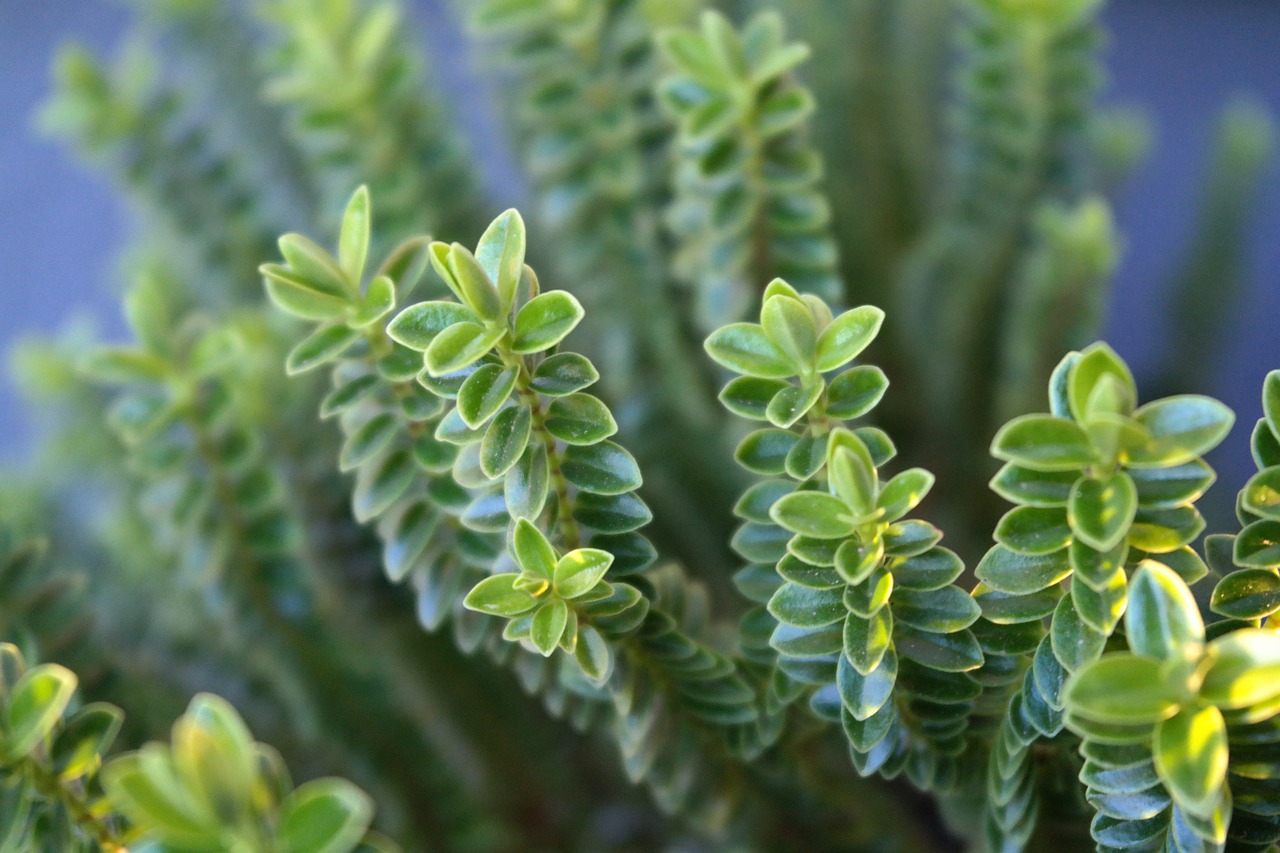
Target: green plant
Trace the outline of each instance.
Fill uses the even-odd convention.
[[[19,349],[19,374],[48,415],[41,445],[5,495],[0,590],[0,772],[0,849],[283,852],[376,850],[525,851],[948,849],[955,838],[974,850],[1275,851],[1280,835],[1280,370],[1268,376],[1252,445],[1259,471],[1239,492],[1239,534],[1204,536],[1215,472],[1203,458],[1229,435],[1235,416],[1212,398],[1180,393],[1142,404],[1129,366],[1096,336],[1120,241],[1105,198],[1143,146],[1140,121],[1096,110],[1098,3],[965,0],[954,20],[937,0],[804,0],[757,13],[696,2],[489,0],[467,5],[532,190],[531,219],[493,211],[395,4],[381,0],[263,0],[249,5],[137,0],[149,39],[120,70],[106,70],[83,51],[64,54],[48,121],[111,171],[138,205],[140,234],[123,272],[131,342],[108,345],[79,330]],[[1224,123],[1201,236],[1178,298],[1197,312],[1241,245],[1250,183],[1271,143],[1266,117],[1238,107]],[[1206,360],[1216,321],[1181,320]],[[1185,379],[1180,355],[1159,380],[1174,391]],[[254,743],[240,713],[281,752]],[[832,45],[847,23],[857,50]],[[153,739],[176,716],[171,746]],[[938,60],[956,39],[956,68]]]

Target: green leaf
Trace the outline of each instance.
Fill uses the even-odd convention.
[[[558,290],[540,294],[524,305],[518,313],[514,329],[515,333],[512,350],[524,354],[541,352],[550,349],[559,343],[578,325],[585,313],[577,299],[567,292]]]
[[[550,476],[547,453],[544,444],[540,442],[531,442],[519,462],[508,471],[504,479],[504,498],[509,514],[514,518],[535,519],[544,509],[549,492]]]
[[[429,301],[412,305],[402,310],[387,326],[387,333],[393,340],[415,351],[424,352],[441,332],[459,323],[468,323],[479,326],[480,322],[476,314],[468,308],[455,302]]]
[[[1147,444],[1129,449],[1128,465],[1135,467],[1164,467],[1182,464],[1202,455],[1217,446],[1230,430],[1234,422],[1234,415],[1231,410],[1216,400],[1198,395],[1181,395],[1158,400],[1141,407],[1134,412],[1134,419],[1149,431],[1151,438]]]
[[[403,450],[390,453],[380,464],[363,466],[358,470],[356,486],[352,498],[353,513],[357,520],[363,523],[383,514],[404,494],[416,475],[415,466],[410,451]]]
[[[1132,412],[1137,400],[1137,388],[1130,370],[1121,358],[1106,343],[1096,343],[1085,349],[1071,367],[1067,383],[1067,391],[1070,411],[1077,421],[1084,422],[1090,420],[1091,416],[1099,413],[1127,415]],[[1105,379],[1111,379],[1111,385],[1117,392],[1111,401],[1116,405],[1091,408],[1089,404],[1099,385]]]
[[[475,430],[495,415],[510,396],[516,382],[516,369],[491,363],[480,365],[463,383],[457,398],[457,410],[464,423]]]
[[[467,595],[463,603],[466,608],[478,612],[512,618],[528,613],[538,605],[538,600],[525,591],[515,588],[514,583],[519,577],[518,573],[511,572],[490,576],[480,581]]]
[[[323,326],[299,342],[288,354],[285,365],[287,374],[294,375],[314,369],[336,359],[353,346],[361,337],[359,332],[344,325]]]
[[[844,503],[861,517],[870,516],[876,508],[879,486],[876,470],[868,450],[857,437],[839,429],[833,434],[828,452],[828,476],[831,487]]]
[[[924,591],[907,589],[896,590],[891,602],[896,624],[908,625],[934,634],[949,634],[968,628],[981,616],[980,606],[967,594],[957,586],[945,586],[937,589]]]
[[[338,264],[350,283],[357,287],[362,280],[370,242],[371,212],[370,198],[367,186],[361,186],[353,194],[347,206],[341,221],[338,249]]]
[[[373,802],[365,793],[351,783],[341,779],[318,779],[304,784],[291,793],[281,806],[280,825],[277,838],[278,849],[283,853],[351,853],[368,830],[373,816]]]
[[[521,276],[526,250],[526,232],[525,225],[518,211],[510,208],[497,217],[489,226],[480,239],[475,252],[476,259],[490,280],[496,284],[503,312],[509,311],[515,302],[515,296]]]
[[[903,658],[911,660],[928,668],[951,673],[970,672],[981,667],[984,660],[982,652],[972,631],[967,629],[947,634],[939,634],[903,625],[895,628],[894,642],[897,653]]]
[[[818,336],[813,315],[802,301],[785,295],[776,295],[766,299],[761,314],[761,325],[764,333],[791,362],[797,372],[804,373],[811,370],[816,351]]]
[[[873,306],[861,306],[839,314],[823,331],[817,343],[817,367],[820,372],[826,372],[840,367],[857,357],[878,335],[884,319],[884,311]],[[883,385],[879,391],[883,395]],[[870,377],[864,377],[864,383]]]
[[[1097,630],[1109,636],[1114,630],[1124,612],[1127,602],[1128,588],[1127,575],[1122,571],[1118,571],[1103,583],[1092,586],[1086,583],[1072,584],[1070,591],[1076,611],[1083,620]]]
[[[99,768],[104,755],[111,746],[119,731],[124,715],[120,709],[106,703],[91,703],[84,706],[68,719],[65,728],[57,735],[51,754],[54,770],[60,778],[69,780],[82,778],[96,772]]]
[[[542,604],[533,616],[530,628],[530,640],[544,657],[549,657],[555,650],[560,642],[568,623],[569,609],[564,601],[557,599]]]
[[[8,712],[4,735],[0,741],[5,755],[12,760],[25,757],[50,734],[69,704],[77,686],[75,674],[65,668],[54,664],[42,664],[29,670],[16,682],[8,701]]]
[[[1221,711],[1211,706],[1184,707],[1173,717],[1156,724],[1153,753],[1156,770],[1178,806],[1202,818],[1211,815],[1221,795],[1226,779],[1228,759],[1227,730]]]
[[[339,458],[339,469],[344,472],[352,470],[367,462],[383,450],[396,435],[399,425],[394,415],[387,413],[380,413],[367,421],[350,434],[344,443]]]
[[[1076,538],[1098,551],[1108,551],[1117,546],[1125,537],[1137,513],[1138,497],[1134,482],[1125,471],[1117,471],[1110,476],[1099,479],[1084,477],[1077,481],[1071,491],[1066,515],[1071,531]]]
[[[603,441],[593,445],[585,446],[570,445],[566,448],[561,467],[562,473],[570,483],[583,491],[606,495],[620,494],[640,488],[642,481],[640,470],[634,458],[622,447],[610,441]]]
[[[896,475],[882,487],[876,501],[877,507],[883,511],[883,520],[889,522],[895,521],[908,513],[922,502],[933,486],[935,479],[932,473],[922,468],[913,468]]]
[[[846,614],[841,591],[837,589],[815,589],[786,582],[774,593],[767,605],[768,612],[780,621],[801,628],[816,628],[830,625],[842,620]]]
[[[1182,654],[1189,646],[1194,647],[1204,642],[1205,631],[1198,607],[1190,591],[1178,575],[1157,561],[1148,559],[1141,562],[1131,581],[1125,623],[1129,647],[1134,653],[1161,660]]]
[[[1211,608],[1215,613],[1232,618],[1244,620],[1262,619],[1280,610],[1280,578],[1275,569],[1247,568],[1232,572],[1219,581],[1212,594]]]
[[[856,583],[844,587],[843,596],[838,596],[833,590],[832,594],[842,599],[843,609],[859,617],[866,619],[873,617],[879,610],[888,604],[895,587],[895,576],[878,563]]]
[[[393,282],[389,278],[380,276],[373,279],[369,284],[365,293],[353,310],[349,311],[347,321],[350,326],[363,329],[382,319],[394,309],[396,302],[396,296]]]
[[[193,698],[186,712],[174,725],[172,755],[177,770],[187,782],[188,791],[201,801],[205,811],[211,814],[242,813],[250,807],[257,774],[257,758],[251,733],[234,708],[220,697],[202,693]]]
[[[894,630],[892,614],[890,608],[883,608],[867,619],[851,614],[845,620],[843,631],[843,653],[855,670],[862,675],[868,675],[878,667],[892,648]]]
[[[791,364],[787,356],[766,334],[761,324],[735,323],[719,328],[707,339],[704,345],[709,356],[717,363],[737,373],[762,378],[784,379],[796,375],[798,369]]]
[[[534,391],[550,396],[564,396],[581,390],[593,384],[600,378],[593,364],[584,356],[574,353],[556,353],[545,358],[538,366],[534,372],[530,386]]]
[[[209,817],[199,812],[195,803],[185,790],[168,748],[159,744],[150,744],[138,752],[126,754],[111,761],[105,766],[101,775],[102,783],[112,804],[137,824],[150,827],[169,842],[188,845],[194,850],[207,851],[209,838],[218,828],[210,825]]]
[[[1079,471],[1043,472],[1024,468],[1013,463],[1006,463],[989,483],[993,491],[1010,502],[1033,507],[1066,507],[1073,486],[1080,477]]]
[[[834,418],[849,420],[863,416],[877,405],[883,397],[888,387],[888,379],[880,368],[869,365],[859,365],[837,375],[828,385],[826,409],[828,415]]]
[[[309,238],[295,233],[290,233],[279,238],[278,245],[281,253],[294,275],[315,290],[337,296],[355,295],[355,283],[349,281],[341,268],[329,253]]]
[[[778,500],[770,510],[770,516],[777,524],[794,533],[819,538],[841,538],[851,535],[856,528],[850,511],[839,498],[822,492],[803,491],[787,495]]]
[[[583,492],[579,494],[574,502],[573,517],[581,523],[601,533],[617,534],[630,532],[646,525],[652,520],[652,513],[644,502],[632,492],[612,496],[598,495]]]
[[[1051,647],[1055,657],[1068,672],[1074,672],[1099,658],[1105,647],[1107,637],[1084,621],[1075,610],[1072,596],[1064,596],[1059,602],[1052,619],[1050,631]]]
[[[578,641],[575,651],[575,657],[585,676],[594,684],[602,684],[607,680],[612,668],[612,656],[606,641],[597,629],[590,625],[581,625],[579,629]]]
[[[511,542],[512,553],[523,570],[542,577],[549,581],[553,579],[555,567],[558,559],[554,549],[539,528],[529,520],[521,518],[516,523]]]
[[[343,315],[350,304],[350,296],[345,293],[332,293],[318,287],[287,267],[276,264],[263,264],[258,268],[264,279],[264,285],[269,298],[278,307],[285,312],[303,319],[318,321],[331,320]]]
[[[590,592],[603,578],[614,559],[612,554],[602,550],[591,548],[580,548],[566,554],[558,560],[554,568],[554,587],[556,594],[562,598],[571,600]]]
[[[1043,415],[1026,415],[1014,419],[999,430],[993,441],[991,452],[997,458],[1032,470],[1049,472],[1064,471],[1078,471],[1095,462],[1095,454],[1086,434],[1078,425],[1067,419]]]
[[[719,398],[728,410],[742,417],[754,420],[766,420],[768,407],[773,399],[786,388],[795,387],[784,381],[747,376],[732,379],[719,394]]]
[[[1128,472],[1136,487],[1139,506],[1149,508],[1170,508],[1194,502],[1215,482],[1216,474],[1203,460],[1195,459],[1181,465],[1162,468],[1133,469]]]
[[[936,589],[954,582],[964,572],[964,564],[957,554],[946,548],[931,546],[927,549],[890,564],[897,585],[904,588],[922,590]],[[886,552],[892,553],[896,544],[886,535]],[[936,543],[940,537],[936,531],[923,542]],[[931,526],[918,523],[922,527],[933,530]]]
[[[428,259],[430,239],[424,236],[416,236],[403,241],[388,254],[376,272],[376,277],[385,277],[391,280],[397,293],[402,296],[410,292],[420,279],[429,263]]]
[[[485,327],[465,321],[456,323],[443,330],[432,339],[425,352],[425,364],[430,375],[437,377],[457,372],[471,365],[489,352],[505,332],[501,327]]]
[[[1178,711],[1180,696],[1166,683],[1159,660],[1125,653],[1112,653],[1104,656],[1076,673],[1067,684],[1065,697],[1069,710],[1074,714],[1103,723],[1128,724],[1153,724],[1174,715]]]
[[[839,576],[849,584],[860,584],[883,563],[884,555],[884,540],[876,537],[872,542],[864,543],[852,538],[840,544],[834,555],[834,566]]]
[[[470,250],[458,243],[453,243],[445,249],[438,243],[432,246],[431,259],[437,270],[460,300],[486,322],[498,321],[502,316],[503,309],[495,286]]]
[[[1014,595],[1025,595],[1037,592],[1057,584],[1071,573],[1070,563],[1061,552],[1033,555],[1020,553],[1002,545],[996,545],[987,552],[975,569],[975,575],[992,589]]]
[[[1244,488],[1241,497],[1245,509],[1265,519],[1280,521],[1280,467],[1271,467],[1259,472],[1250,479]]]
[[[1265,629],[1247,628],[1228,633],[1210,643],[1213,663],[1205,674],[1200,690],[1200,698],[1225,710],[1236,710],[1273,701],[1280,696],[1280,634]]]
[[[545,428],[554,436],[572,445],[590,445],[601,441],[617,432],[617,424],[605,404],[595,397],[584,392],[554,399],[546,412]]]
[[[816,380],[799,386],[788,384],[776,393],[766,408],[766,419],[775,426],[783,428],[790,427],[803,417],[821,397],[824,387],[821,381]]]
[[[800,438],[796,433],[779,429],[764,429],[749,433],[735,450],[735,458],[744,468],[755,473],[767,475],[776,475],[784,473],[786,460],[788,454]]]
[[[514,405],[502,410],[493,420],[486,431],[480,447],[480,468],[491,480],[501,477],[519,461],[529,443],[532,421],[530,408],[523,405]]]
[[[1051,554],[1067,547],[1071,539],[1071,530],[1067,522],[1067,514],[1060,508],[1045,508],[1022,506],[1008,511],[998,523],[994,535],[996,541],[1007,548],[1025,555],[1042,555]]]
[[[1269,520],[1261,520],[1250,523],[1235,538],[1233,554],[1234,563],[1242,567],[1257,568],[1273,568],[1280,567],[1280,522]]]

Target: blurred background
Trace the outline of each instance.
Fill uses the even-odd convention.
[[[1247,97],[1280,114],[1280,3],[1270,0],[1111,0],[1102,18],[1110,34],[1105,101],[1142,107],[1154,131],[1150,157],[1117,196],[1117,213],[1125,247],[1110,308],[1107,337],[1144,381],[1165,350],[1180,345],[1169,329],[1167,294],[1183,257],[1168,255],[1169,247],[1182,247],[1195,225],[1197,198],[1217,117],[1232,98]],[[122,327],[114,278],[115,257],[125,233],[126,212],[117,191],[79,164],[61,144],[38,134],[33,117],[50,90],[49,68],[57,46],[72,38],[107,56],[117,49],[130,17],[127,4],[105,0],[58,0],[46,3],[0,3],[0,269],[0,351],[6,351],[22,333],[54,330],[74,315],[88,315],[110,336]],[[1246,433],[1258,415],[1257,390],[1266,372],[1280,365],[1280,173],[1273,163],[1262,180],[1248,263],[1250,293],[1235,307],[1236,318],[1206,390],[1227,402],[1240,415],[1235,433],[1212,458],[1230,492],[1252,472]],[[473,96],[482,84],[443,0],[415,0],[411,20],[434,59],[433,72],[452,96],[470,143],[488,169],[487,180],[497,202],[518,205],[523,191],[485,98]],[[0,458],[20,457],[30,434],[8,375],[0,380]]]

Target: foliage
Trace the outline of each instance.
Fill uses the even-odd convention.
[[[1204,457],[1228,437],[1235,415],[1212,398],[1180,392],[1206,373],[1240,261],[1253,186],[1270,149],[1270,119],[1247,105],[1226,113],[1204,194],[1202,222],[1176,286],[1180,349],[1155,371],[1162,397],[1140,405],[1136,376],[1097,335],[1121,242],[1107,199],[1145,145],[1141,118],[1093,105],[1101,78],[1097,0],[799,0],[793,3],[505,0],[458,4],[491,80],[530,197],[528,225],[470,158],[443,88],[392,0],[136,0],[141,37],[114,69],[75,48],[61,55],[46,123],[114,177],[138,213],[138,236],[122,272],[130,341],[110,344],[81,329],[19,350],[23,383],[46,414],[40,447],[4,492],[0,601],[0,849],[64,851],[528,851],[948,849],[953,837],[975,850],[1274,851],[1280,838],[1280,370],[1268,375],[1251,449],[1259,471],[1238,492],[1238,533],[1206,535],[1216,474]]]

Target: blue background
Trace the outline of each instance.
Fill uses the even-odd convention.
[[[1127,245],[1115,284],[1107,337],[1140,375],[1149,374],[1164,348],[1177,345],[1166,338],[1163,293],[1194,220],[1196,194],[1215,117],[1233,94],[1248,93],[1280,115],[1280,3],[1275,0],[1113,0],[1103,17],[1110,31],[1108,100],[1143,106],[1155,121],[1156,144],[1151,157],[1117,198],[1117,217]],[[32,125],[33,112],[48,94],[50,61],[57,45],[72,38],[110,55],[128,26],[127,6],[102,0],[48,0],[44,2],[0,2],[0,305],[0,352],[24,333],[53,330],[75,313],[90,313],[107,331],[121,328],[113,284],[114,256],[125,235],[126,212],[109,182],[79,166],[60,144],[38,136]],[[1226,489],[1234,491],[1251,470],[1246,447],[1248,431],[1259,414],[1258,389],[1265,373],[1280,364],[1280,171],[1273,167],[1266,174],[1254,228],[1251,292],[1224,345],[1219,373],[1209,391],[1227,402],[1241,417],[1227,448],[1216,457]],[[461,41],[441,11],[442,0],[421,0],[413,5],[412,22],[432,52],[440,85],[454,95],[475,92],[474,58],[459,54]],[[457,98],[459,114],[476,149],[496,167],[490,178],[502,203],[518,202],[509,158],[494,146],[499,135],[482,97]],[[0,381],[0,456],[20,456],[26,439],[24,420],[8,376]]]

